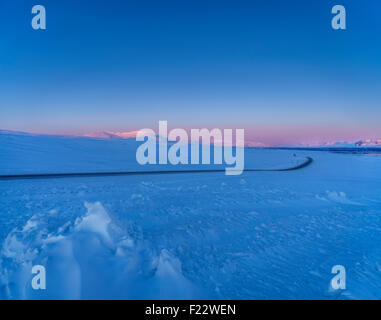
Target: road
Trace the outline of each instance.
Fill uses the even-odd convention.
[[[175,174],[205,173],[210,173],[225,172],[225,169],[198,169],[196,170],[174,170],[140,171],[109,172],[90,172],[68,173],[53,173],[31,174],[2,175],[0,175],[0,180],[13,180],[36,179],[49,179],[64,178],[95,177],[135,175],[152,175]],[[244,169],[243,172],[278,172],[299,170],[308,166],[314,161],[311,157],[307,157],[306,161],[294,167],[279,169]]]

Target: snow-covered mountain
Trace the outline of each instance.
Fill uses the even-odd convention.
[[[381,139],[376,139],[374,140],[368,139],[364,140],[361,140],[356,142],[355,145],[358,147],[381,147]]]
[[[305,143],[285,144],[277,145],[274,147],[287,148],[377,148],[381,148],[381,139],[363,139],[365,140],[347,141],[335,141],[325,142]]]
[[[82,134],[78,135],[74,134],[70,135],[71,134],[48,134],[34,133],[19,131],[8,130],[4,130],[0,129],[0,135],[8,135],[31,136],[46,136],[46,137],[50,136],[73,137],[85,137],[90,138],[113,139],[126,139],[135,138],[138,131],[115,132],[111,131],[91,132],[93,133]]]
[[[291,143],[287,144],[271,145],[256,141],[246,137],[245,142],[246,147],[257,148],[276,147],[285,148],[325,148],[323,147],[332,148],[370,148],[381,147],[381,139],[363,139],[347,141],[331,141],[323,142],[301,143]],[[103,139],[135,139],[138,131],[123,131],[119,132],[109,131],[92,132],[90,133],[79,135],[50,135],[7,130],[0,130],[0,135],[11,135],[34,136],[51,136],[74,137],[81,137]]]
[[[108,131],[105,131],[101,132],[89,133],[82,136],[96,138],[113,139],[117,138],[120,139],[124,139],[135,138],[138,131],[117,132]]]
[[[317,145],[317,147],[324,147],[345,148],[374,147],[381,147],[381,139],[363,139],[365,140],[349,141],[343,141],[327,142],[320,145]]]

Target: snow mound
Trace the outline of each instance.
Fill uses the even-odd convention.
[[[86,214],[73,221],[69,221],[55,230],[49,230],[50,224],[44,215],[36,215],[30,218],[22,228],[16,228],[9,233],[2,245],[0,255],[0,299],[138,299],[142,298],[157,299],[188,299],[195,298],[196,287],[185,278],[182,273],[180,260],[173,256],[168,250],[164,249],[157,253],[143,241],[133,240],[130,236],[114,223],[106,210],[100,202],[89,203],[85,202]],[[43,265],[46,270],[47,290],[33,290],[31,286],[33,275],[31,271],[34,265]]]

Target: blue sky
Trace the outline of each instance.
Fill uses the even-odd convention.
[[[381,95],[381,3],[375,0],[305,1],[253,1],[114,1],[1,0],[0,19],[0,128],[45,133],[84,133],[103,130],[120,131],[134,130],[146,127],[156,128],[158,120],[168,120],[170,126],[190,128],[209,127],[245,128],[251,139],[272,143],[287,141],[370,138],[380,137]],[[345,5],[347,12],[347,31],[336,31],[331,28],[331,8],[336,4]],[[32,17],[31,8],[36,4],[45,5],[47,13],[47,30],[33,30],[30,25]]]

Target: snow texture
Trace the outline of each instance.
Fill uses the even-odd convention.
[[[309,156],[315,160],[311,165],[300,170],[285,172],[246,172],[239,176],[227,176],[222,173],[204,173],[167,175],[102,177],[0,181],[0,299],[381,299],[381,158],[354,153],[336,153],[325,151],[262,149],[245,149],[245,168],[280,168],[293,166]],[[148,170],[135,163],[136,142],[132,140],[30,136],[2,133],[0,137],[0,173],[71,172],[106,170]],[[333,291],[330,287],[331,270],[334,265],[344,265],[347,275],[346,290]],[[33,290],[31,267],[42,264],[46,269],[46,290]]]

